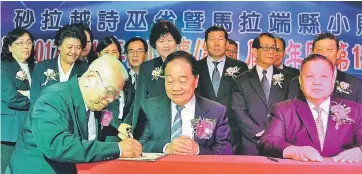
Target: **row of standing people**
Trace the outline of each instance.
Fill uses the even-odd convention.
[[[271,106],[276,103],[287,99],[295,96],[299,93],[298,79],[293,79],[299,72],[282,65],[278,67],[274,66],[276,54],[285,50],[285,43],[282,38],[276,39],[270,34],[262,34],[255,38],[253,44],[253,51],[257,59],[257,65],[249,71],[245,62],[234,60],[226,56],[228,35],[224,29],[215,26],[209,28],[204,35],[208,52],[208,56],[198,62],[197,67],[199,75],[197,94],[201,96],[217,102],[225,106],[227,110],[227,114],[232,135],[233,149],[235,154],[257,155],[258,151],[256,146],[259,138],[263,133],[267,124]],[[55,41],[60,53],[58,57],[50,60],[44,61],[36,65],[32,74],[33,62],[27,58],[32,57],[32,38],[29,32],[22,30],[14,30],[6,40],[9,47],[6,57],[12,56],[15,60],[2,63],[2,75],[9,80],[4,86],[6,97],[2,98],[2,110],[4,105],[6,113],[2,111],[2,120],[5,120],[2,132],[11,134],[8,139],[2,137],[2,147],[10,148],[14,145],[26,112],[35,101],[45,87],[58,82],[63,82],[77,74],[83,74],[87,69],[87,64],[81,60],[92,62],[92,58],[106,54],[114,53],[117,58],[121,52],[119,44],[113,37],[107,38],[97,46],[96,51],[98,55],[91,55],[93,37],[91,31],[82,26],[83,30],[78,26],[67,26],[57,32]],[[140,137],[144,128],[144,123],[137,121],[142,119],[138,118],[142,102],[146,99],[166,94],[164,77],[157,78],[157,69],[162,70],[163,63],[168,55],[175,51],[181,40],[181,36],[176,27],[169,22],[161,21],[153,26],[150,37],[150,45],[157,50],[160,56],[144,63],[140,66],[144,59],[138,57],[147,53],[147,43],[139,37],[129,41],[125,48],[129,58],[137,57],[135,61],[129,59],[132,68],[130,72],[131,78],[125,86],[123,95],[108,107],[114,117],[110,127],[103,129],[100,136],[105,141],[120,141],[117,137],[117,127],[123,122],[130,124],[134,127],[135,138]],[[338,40],[332,35],[326,35],[318,36],[313,44],[313,52],[326,55],[336,65],[338,57]],[[335,94],[359,102],[360,96],[360,80],[337,70],[337,81],[353,84],[351,90],[358,95],[346,95],[339,93],[337,89]],[[272,84],[272,77],[280,73],[284,75],[283,88],[278,88]],[[23,115],[14,117],[8,123],[4,115],[13,115],[11,114]],[[335,49],[330,50],[331,44],[324,44],[325,40],[336,43]],[[94,117],[99,118],[102,112],[95,112]],[[28,67],[16,62],[28,62]],[[10,127],[16,131],[9,131],[7,127]],[[236,71],[227,71],[236,67]],[[8,79],[13,76],[18,79]],[[20,83],[18,78],[23,78]],[[16,103],[19,99],[22,103]],[[19,74],[20,69],[24,70]],[[289,90],[290,81],[292,84]],[[17,109],[25,112],[18,112]],[[132,66],[135,62],[137,66]],[[266,70],[265,75],[262,70]]]

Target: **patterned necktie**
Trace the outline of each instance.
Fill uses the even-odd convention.
[[[212,83],[215,94],[217,97],[218,91],[218,90],[220,82],[221,79],[220,74],[218,70],[217,65],[221,62],[213,61],[214,67],[213,73],[212,76]]]
[[[262,81],[261,80],[263,90],[266,98],[267,103],[269,99],[270,87],[268,80],[266,76],[267,72],[266,70],[263,70],[262,73],[263,74]]]
[[[176,108],[177,112],[175,117],[174,120],[172,127],[171,134],[171,141],[176,138],[180,136],[181,136],[182,132],[182,125],[181,110],[185,108],[184,106],[180,106],[176,105]]]
[[[318,116],[316,120],[315,120],[317,128],[319,140],[320,141],[321,151],[323,151],[324,139],[324,127],[322,119],[322,108],[321,108],[318,106],[315,107],[318,113]]]
[[[137,82],[138,78],[138,73],[135,73],[134,76],[134,81],[135,79],[134,84],[134,88],[136,89]]]

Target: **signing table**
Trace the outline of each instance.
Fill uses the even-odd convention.
[[[161,174],[165,173],[176,174],[191,174],[195,173],[202,174],[212,174],[216,173],[229,174],[244,173],[248,174],[251,173],[280,174],[285,173],[290,174],[294,173],[299,174],[362,174],[362,163],[339,163],[333,162],[331,158],[324,158],[323,162],[302,162],[284,159],[277,159],[279,162],[271,161],[265,157],[255,156],[166,156],[155,162],[133,161],[123,161],[117,160],[95,163],[81,164],[77,165],[78,173],[81,174],[103,174],[101,173],[110,174],[116,173],[135,174]]]

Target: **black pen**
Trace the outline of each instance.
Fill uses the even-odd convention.
[[[278,162],[278,160],[272,157],[268,157],[267,159],[275,162]]]

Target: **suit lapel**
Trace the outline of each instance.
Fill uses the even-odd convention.
[[[162,69],[163,62],[161,57],[157,57],[156,59],[155,57],[154,63],[150,72],[151,74],[149,75],[150,79],[152,85],[147,85],[149,89],[146,90],[148,90],[148,94],[147,94],[146,98],[155,97],[158,95],[154,95],[154,93],[159,94],[161,93],[156,91],[165,91],[165,87],[164,87],[165,82],[164,78],[160,77],[156,80],[152,80],[152,71],[159,67],[161,67]]]
[[[74,77],[67,82],[71,93],[73,95],[71,95],[74,105],[75,110],[74,111],[75,115],[75,119],[74,119],[78,127],[80,134],[80,136],[84,139],[88,139],[88,116],[85,108],[85,104],[81,94],[81,92],[79,88],[77,77]]]
[[[170,143],[171,139],[171,123],[172,117],[171,106],[171,102],[165,94],[163,98],[162,96],[162,99],[157,105],[156,109],[152,109],[156,112],[151,116],[155,116],[155,124],[154,124],[156,127],[152,129],[158,129],[163,130],[163,134],[162,137],[167,137],[167,138]]]
[[[228,79],[232,78],[231,77],[225,76],[226,70],[227,68],[231,67],[230,63],[232,63],[228,60],[227,56],[225,59],[225,63],[222,74],[221,75],[221,79],[218,91],[217,99],[218,98],[221,96],[222,96],[223,92],[225,92],[224,88],[227,86]]]
[[[202,100],[200,96],[195,95],[196,100],[195,103],[195,119],[202,118],[210,118],[208,117],[207,117],[207,113],[209,110],[207,106],[202,104]],[[205,139],[201,139],[201,140],[196,137],[194,137],[194,140],[199,144],[204,144]]]
[[[266,98],[264,92],[262,88],[262,85],[258,76],[255,65],[254,68],[250,71],[248,73],[249,81],[254,89],[258,95],[262,100],[267,107],[267,103]]]
[[[283,95],[282,89],[278,84],[274,85],[273,84],[273,79],[270,80],[272,80],[271,85],[271,87],[269,97],[268,104],[268,108],[271,108],[271,105],[275,103],[274,101],[279,97],[281,96],[279,95]],[[278,74],[281,72],[276,68],[273,66],[273,75]],[[280,85],[283,87],[283,84]]]
[[[346,78],[345,74],[341,71],[337,69],[336,81],[341,82],[343,81],[344,82],[349,83],[347,82],[346,82]],[[334,96],[338,96],[344,98],[345,98],[343,95],[343,93],[339,93],[336,88],[337,85],[334,86],[333,94]]]
[[[81,67],[82,69],[81,64],[83,63],[82,61],[78,59],[78,61],[77,59],[74,63],[74,65],[70,73],[69,79],[70,78],[78,74],[81,75],[82,75],[80,71],[82,70]]]
[[[25,79],[24,81],[16,79],[15,80],[15,82],[17,89],[22,90],[29,90],[30,88],[29,82],[28,79]],[[10,67],[8,68],[13,70],[15,75],[14,78],[16,78],[17,75],[17,71],[18,72],[22,70],[20,66],[17,61],[14,60],[13,62],[9,62],[8,64]],[[29,71],[31,75],[31,73],[30,66],[29,67]]]
[[[207,58],[205,57],[204,59],[200,60],[201,66],[201,70],[200,75],[201,73],[200,77],[203,77],[206,82],[205,84],[201,84],[201,86],[205,85],[207,88],[207,89],[211,95],[214,100],[218,99],[217,98],[216,94],[215,96],[215,91],[214,91],[212,83],[212,79],[210,79],[210,74],[208,68],[207,62]]]
[[[320,144],[318,136],[318,134],[315,122],[311,111],[307,102],[305,101],[301,101],[300,99],[294,98],[293,101],[293,103],[295,103],[297,111],[297,113],[300,119],[301,119],[307,130],[310,138],[314,144],[314,146],[316,149],[320,149]],[[304,98],[303,100],[305,100]]]

